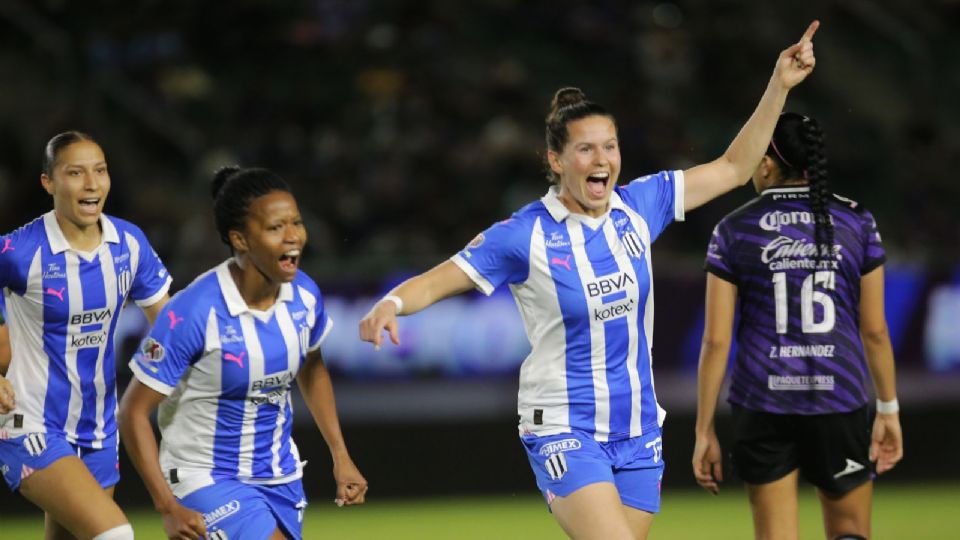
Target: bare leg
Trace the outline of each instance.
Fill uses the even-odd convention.
[[[645,540],[647,536],[653,520],[654,514],[638,509],[624,505],[623,508],[628,520],[630,528],[633,533],[633,538],[637,540]]]
[[[52,517],[49,512],[45,512],[45,529],[44,540],[76,540],[76,537],[72,535],[69,531],[54,519]],[[104,490],[112,500],[114,491],[114,485]]]
[[[565,497],[558,497],[552,502],[551,507],[554,517],[570,538],[577,540],[625,540],[633,538],[631,527],[615,485],[607,482],[601,482],[588,485]]]
[[[268,539],[269,540],[287,540],[287,538],[281,531],[279,527],[278,528],[274,530],[274,531]]]
[[[80,458],[73,456],[67,456],[56,461],[48,467],[36,471],[21,482],[20,491],[23,496],[44,510],[56,527],[48,527],[45,538],[58,540],[76,537],[83,539],[88,539],[115,527],[129,523],[119,507],[112,499],[112,488],[109,493],[102,489]],[[62,529],[66,536],[53,536],[60,534]]]
[[[782,478],[768,484],[748,484],[747,488],[753,516],[755,536],[756,540],[797,540],[799,535],[797,487],[798,477],[798,470],[794,471]]]
[[[841,535],[859,535],[869,539],[871,532],[871,511],[873,482],[869,481],[841,496],[832,495],[817,488],[817,493],[821,503],[825,532],[828,539],[836,538]]]

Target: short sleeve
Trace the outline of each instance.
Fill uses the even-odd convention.
[[[860,218],[862,236],[864,248],[864,254],[863,263],[861,269],[861,275],[865,275],[883,264],[886,260],[885,250],[882,245],[881,239],[875,219],[869,211],[864,209],[861,213]]]
[[[732,247],[733,241],[723,221],[714,228],[708,245],[704,267],[706,271],[715,275],[720,278],[737,286],[736,272],[735,272],[732,254]]]
[[[517,283],[525,281],[529,272],[530,226],[522,220],[515,217],[495,224],[479,234],[462,250],[455,255],[451,259],[460,269],[464,271],[484,294],[489,295],[498,287],[505,283]]]
[[[180,309],[185,303],[182,298],[176,298],[165,306],[162,315],[158,317],[149,334],[143,339],[130,362],[130,367],[136,377],[140,382],[164,395],[170,395],[187,369],[200,358],[203,352],[206,321],[200,319],[199,310],[195,309],[188,311]]]
[[[168,292],[172,279],[158,255],[150,245],[142,231],[134,227],[130,232],[139,247],[138,262],[136,272],[130,292],[130,296],[140,307],[147,307],[157,302]]]
[[[656,174],[644,176],[634,180],[625,186],[617,188],[619,195],[624,202],[646,220],[649,227],[652,242],[672,221],[684,221],[684,178],[682,170],[662,171]]]
[[[8,285],[11,273],[11,269],[14,264],[14,257],[16,248],[13,245],[13,240],[9,235],[0,236],[0,290]]]
[[[326,311],[322,295],[318,292],[316,302],[313,309],[314,315],[313,319],[314,323],[310,329],[309,344],[307,351],[312,352],[318,350],[329,333],[333,326],[333,320]]]

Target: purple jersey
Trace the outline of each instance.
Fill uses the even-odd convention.
[[[835,195],[827,202],[834,227],[834,242],[830,249],[822,248],[818,258],[808,187],[771,189],[726,217],[715,228],[707,253],[706,270],[738,287],[739,325],[736,331],[737,348],[728,401],[749,409],[786,414],[825,414],[855,410],[867,403],[866,382],[867,371],[859,329],[860,278],[884,263],[885,256],[873,216],[855,202]]]

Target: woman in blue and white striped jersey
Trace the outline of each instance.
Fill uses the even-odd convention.
[[[573,539],[644,538],[660,505],[661,455],[661,427],[665,414],[656,400],[651,363],[654,313],[650,245],[671,221],[681,221],[685,213],[746,182],[762,156],[789,89],[802,81],[815,67],[811,38],[819,23],[813,22],[800,41],[782,52],[759,106],[721,158],[685,171],[665,171],[618,186],[621,159],[614,116],[573,87],[558,90],[546,120],[547,162],[553,186],[544,197],[483,232],[451,260],[401,284],[369,311],[360,325],[360,338],[380,346],[385,329],[397,344],[397,316],[415,313],[446,297],[475,288],[489,295],[498,285],[509,284],[520,310],[533,349],[521,366],[518,410],[520,434],[539,487],[559,524]]]
[[[222,240],[230,247],[233,256],[196,279],[171,300],[129,364],[135,376],[122,400],[120,427],[128,454],[147,486],[169,538],[213,538],[248,539],[300,538],[306,502],[301,480],[303,465],[292,437],[291,385],[296,380],[332,455],[337,486],[336,500],[340,505],[363,504],[368,484],[349,457],[340,429],[330,378],[319,350],[332,325],[317,284],[298,268],[307,236],[298,207],[287,183],[267,169],[220,169],[213,181],[215,221]],[[157,407],[162,440],[159,453],[148,416]]]

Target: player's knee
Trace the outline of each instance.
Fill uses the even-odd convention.
[[[134,540],[134,533],[131,525],[128,523],[108,530],[94,537],[93,540]]]
[[[833,540],[867,540],[866,537],[860,535],[854,534],[844,534],[834,538]]]

